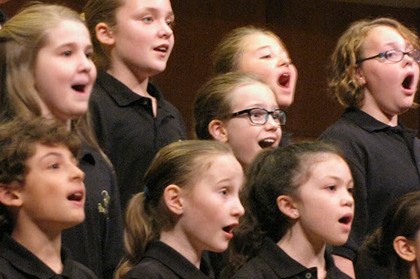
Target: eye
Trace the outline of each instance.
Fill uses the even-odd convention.
[[[265,115],[265,111],[257,109],[255,110],[253,110],[250,112],[252,117],[255,118],[263,118]]]
[[[65,50],[62,54],[63,56],[68,57],[72,55],[72,51],[68,50],[66,52]]]
[[[224,196],[228,195],[228,189],[226,188],[224,188],[222,189],[218,192]]]
[[[166,19],[166,23],[172,30],[174,28],[175,24],[175,23],[174,19],[168,19],[167,21]]]
[[[401,53],[397,50],[392,50],[385,52],[385,58],[390,60],[392,61],[394,59],[398,58],[400,54]]]
[[[151,16],[147,16],[145,17],[144,17],[140,20],[143,21],[145,23],[152,23],[153,22],[153,18]]]
[[[336,189],[336,185],[330,185],[326,187],[329,191],[335,191]]]
[[[354,193],[354,189],[355,188],[351,187],[347,189],[350,194],[353,195]]]
[[[53,163],[49,165],[48,168],[49,169],[59,169],[60,168],[60,164],[58,163]]]
[[[86,52],[85,54],[86,58],[91,59],[92,59],[93,55],[93,52]]]
[[[272,55],[270,54],[266,54],[268,55],[264,55],[259,58],[263,59],[268,59],[272,58]]]

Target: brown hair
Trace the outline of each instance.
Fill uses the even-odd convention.
[[[47,42],[49,30],[56,27],[63,21],[68,20],[84,23],[80,15],[75,11],[65,6],[35,2],[25,8],[8,20],[4,26],[0,29],[0,61],[1,65],[0,74],[0,104],[2,108],[0,119],[10,119],[16,116],[31,118],[35,117],[42,116],[42,113],[39,100],[39,94],[35,87],[34,72],[34,64],[39,51]],[[71,125],[85,142],[97,149],[100,150],[95,138],[89,112],[86,112],[81,118],[72,121]]]
[[[366,19],[354,22],[350,26],[342,35],[339,39],[331,58],[329,66],[329,75],[328,82],[329,88],[332,94],[343,107],[355,107],[360,108],[363,103],[364,97],[363,93],[364,87],[359,84],[355,76],[358,65],[357,60],[360,59],[363,51],[363,43],[369,31],[378,26],[388,26],[395,29],[406,40],[415,48],[419,48],[419,42],[418,37],[415,32],[409,29],[395,19],[387,18],[378,18],[372,20]]]
[[[278,209],[277,202],[278,196],[283,195],[295,196],[299,186],[309,179],[313,165],[320,160],[324,154],[334,154],[343,158],[341,151],[335,146],[329,143],[318,141],[312,142],[301,142],[280,148],[272,149],[266,149],[260,152],[249,168],[246,175],[246,181],[241,196],[241,201],[245,208],[245,214],[241,219],[239,227],[235,229],[235,236],[230,243],[228,253],[229,262],[223,271],[223,278],[230,278],[238,270],[251,258],[255,256],[264,238],[268,237],[276,243],[286,234],[292,224],[290,219]]]
[[[194,107],[194,118],[195,136],[200,139],[213,139],[212,135],[209,133],[208,126],[212,120],[216,119],[223,120],[227,120],[232,112],[232,99],[234,98],[231,93],[235,89],[239,87],[251,84],[260,83],[262,84],[271,90],[260,78],[254,75],[236,72],[227,73],[219,75],[211,79],[200,88],[195,98]]]
[[[159,239],[160,233],[163,229],[171,229],[174,225],[176,221],[174,217],[170,212],[162,198],[163,193],[166,187],[171,184],[175,184],[180,187],[191,187],[210,166],[215,156],[228,155],[234,156],[230,146],[216,141],[192,140],[185,140],[172,143],[166,146],[159,151],[145,175],[144,180],[144,192],[136,194],[132,198],[128,204],[125,217],[125,225],[126,227],[124,239],[127,253],[125,259],[117,270],[115,278],[121,278],[133,267],[139,263],[146,249],[147,244],[152,240]]]
[[[110,58],[108,53],[103,49],[102,45],[97,38],[95,29],[97,25],[102,22],[107,24],[110,28],[116,25],[116,11],[124,4],[126,0],[89,0],[86,4],[84,8],[84,15],[92,40],[95,52],[94,55],[94,61],[98,68],[105,69],[109,68],[110,62]]]
[[[0,124],[0,187],[11,187],[10,185],[16,182],[20,185],[24,184],[26,176],[29,170],[26,164],[28,159],[32,157],[36,151],[36,144],[40,144],[48,146],[55,146],[62,145],[68,148],[75,157],[77,157],[80,149],[80,140],[77,135],[69,131],[67,127],[57,120],[40,118],[24,119],[18,117],[10,121],[6,122]],[[13,227],[12,218],[7,214],[7,210],[4,206],[0,204],[0,232],[4,230],[10,233]]]
[[[284,49],[287,50],[284,43],[282,41],[275,33],[267,29],[260,27],[256,27],[251,25],[234,29],[228,33],[216,47],[212,53],[214,70],[216,74],[220,74],[224,73],[237,71],[239,67],[239,59],[243,53],[244,41],[249,36],[256,34],[263,34],[275,38]]]

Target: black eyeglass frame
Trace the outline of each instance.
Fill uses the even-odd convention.
[[[259,108],[255,107],[257,108],[251,108],[242,110],[231,114],[231,118],[237,117],[243,115],[243,114],[247,114],[248,118],[252,124],[259,125],[265,125],[268,121],[268,119],[270,115],[272,116],[274,120],[278,119],[279,121],[278,122],[279,126],[285,125],[287,117],[286,112],[280,109],[276,109],[271,111],[263,108]],[[265,119],[264,123],[255,123],[252,119],[251,113],[255,110],[265,111]],[[273,114],[277,112],[278,112],[280,117],[277,118],[273,116],[275,115]]]
[[[377,58],[383,58],[389,61],[394,62],[399,62],[403,60],[405,55],[407,55],[414,59],[416,62],[420,62],[420,58],[419,60],[420,54],[420,50],[416,49],[414,49],[410,51],[405,52],[401,50],[397,49],[393,49],[391,50],[385,51],[369,57],[356,60],[356,63],[359,64],[365,61]],[[391,60],[387,58],[389,52],[397,52],[402,53],[401,59],[399,60]],[[418,57],[417,59],[413,56],[411,54],[416,52],[418,53]]]

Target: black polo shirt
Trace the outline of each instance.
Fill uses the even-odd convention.
[[[79,165],[85,174],[86,201],[85,204],[85,218],[84,222],[74,227],[63,231],[62,236],[63,246],[69,250],[72,258],[86,266],[90,269],[95,272],[98,277],[104,279],[111,279],[116,268],[122,258],[124,253],[123,244],[123,216],[120,206],[119,193],[115,173],[111,165],[96,149],[84,144]]]
[[[161,241],[152,241],[149,245],[142,260],[123,277],[125,279],[146,279],[154,278],[177,279],[183,278],[184,279],[203,279],[214,278],[212,270],[206,261],[202,260],[200,269],[198,269],[189,261],[183,256],[172,248]]]
[[[317,279],[317,267],[308,268],[302,265],[290,257],[274,242],[270,239],[266,238],[256,256],[248,261],[233,277],[236,279],[242,278],[257,279],[276,279],[283,278],[306,279]],[[327,278],[342,279],[349,279],[351,278],[337,268],[334,264],[334,262],[330,254],[327,251],[325,255],[327,274]]]
[[[355,203],[355,216],[349,239],[344,247],[336,247],[334,253],[351,259],[355,258],[356,254],[367,235],[371,233],[380,226],[387,208],[390,204],[400,197],[409,192],[420,190],[420,179],[418,165],[419,141],[416,137],[416,131],[406,128],[400,124],[396,127],[392,127],[377,120],[359,109],[349,108],[344,113],[339,120],[325,131],[320,138],[336,143],[342,150],[351,169],[355,185],[354,193]]]
[[[32,253],[13,239],[7,234],[3,234],[0,244],[0,278],[27,279],[27,278],[52,279],[59,279],[63,278],[70,279],[92,279],[97,278],[93,272],[81,264],[72,260],[63,248],[61,254],[63,265],[63,271],[61,274],[57,274],[46,265],[37,257]]]
[[[99,143],[114,165],[120,189],[121,204],[123,209],[132,195],[142,190],[141,182],[146,171],[158,150],[171,142],[186,139],[186,130],[184,122],[178,110],[162,96],[157,87],[150,83],[147,89],[148,93],[157,99],[157,116],[153,116],[151,99],[139,95],[135,93],[122,83],[104,71],[99,71],[95,86],[90,99],[90,107],[97,137]]]

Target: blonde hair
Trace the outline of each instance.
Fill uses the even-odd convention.
[[[356,107],[360,108],[363,103],[364,98],[363,91],[364,87],[357,82],[355,74],[358,67],[357,60],[361,58],[364,41],[369,31],[378,26],[388,26],[395,29],[399,34],[415,48],[419,48],[419,42],[418,37],[415,32],[409,29],[395,19],[389,18],[379,18],[371,20],[367,19],[354,22],[350,26],[342,35],[339,39],[330,61],[329,70],[329,78],[328,82],[329,88],[332,94],[343,107]]]
[[[126,250],[126,257],[116,272],[115,278],[121,278],[132,268],[139,263],[145,252],[147,246],[150,241],[155,239],[159,239],[160,233],[163,229],[170,229],[176,224],[176,219],[170,212],[162,198],[164,190],[168,185],[173,184],[183,188],[191,187],[210,166],[215,156],[229,155],[234,156],[230,146],[216,141],[192,140],[185,140],[172,143],[166,146],[159,151],[145,175],[144,180],[144,192],[136,194],[129,202],[126,210],[125,223],[126,228],[124,238]]]
[[[17,116],[31,118],[42,115],[40,104],[39,94],[35,87],[34,66],[39,51],[47,42],[49,31],[57,26],[62,22],[66,20],[75,21],[84,24],[84,22],[79,14],[75,11],[65,6],[50,4],[45,4],[38,2],[33,2],[7,21],[5,25],[0,29],[0,38],[1,88],[0,96],[2,108],[1,119],[9,119]],[[72,121],[72,128],[74,128],[82,139],[93,147],[99,149],[93,131],[89,113],[87,112],[80,118]]]
[[[110,58],[108,53],[106,52],[97,38],[95,29],[98,23],[105,23],[111,28],[116,25],[116,13],[117,9],[121,7],[127,0],[89,0],[86,4],[84,8],[84,15],[92,40],[95,52],[94,53],[94,61],[97,67],[103,69],[109,68],[110,62]]]
[[[219,74],[236,71],[239,69],[239,59],[243,53],[244,47],[244,40],[250,36],[257,34],[261,34],[266,35],[272,37],[278,41],[282,48],[287,50],[285,45],[280,38],[273,32],[267,29],[250,25],[248,26],[240,27],[232,30],[228,33],[216,47],[212,53],[214,70],[216,74]]]
[[[221,120],[227,120],[233,112],[232,107],[233,94],[231,94],[233,90],[239,87],[247,85],[259,83],[264,85],[271,91],[268,85],[265,83],[256,75],[237,72],[232,72],[230,73],[222,74],[214,77],[206,83],[199,89],[194,101],[194,117],[195,137],[201,139],[213,139],[212,135],[209,133],[208,126],[212,120],[216,119]]]

